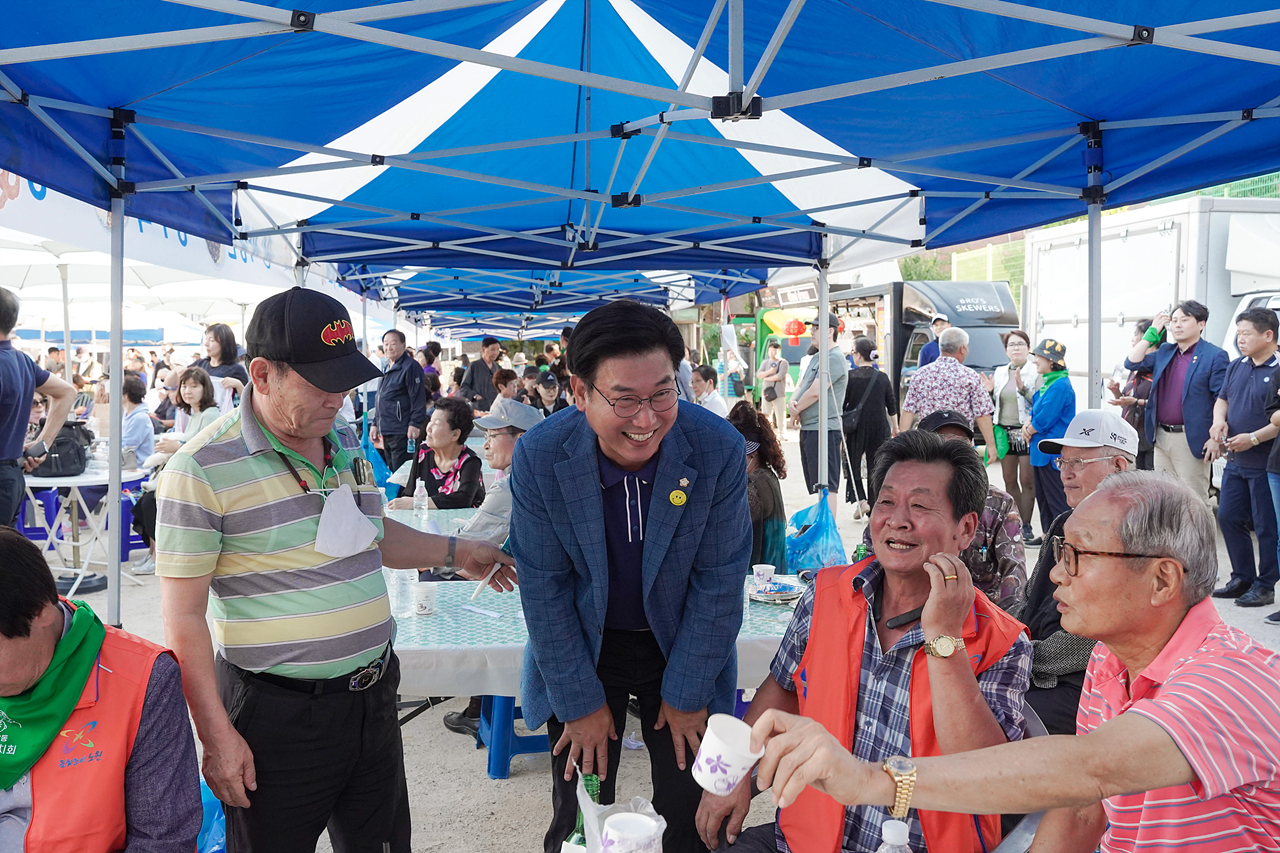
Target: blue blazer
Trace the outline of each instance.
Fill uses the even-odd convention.
[[[1222,387],[1229,360],[1224,350],[1202,338],[1198,343],[1186,376],[1182,392],[1183,413],[1186,439],[1192,454],[1197,458],[1203,458],[1203,451],[1213,419],[1213,409]],[[1176,350],[1176,343],[1166,343],[1137,363],[1125,359],[1126,370],[1152,371],[1152,384],[1145,411],[1145,429],[1148,441],[1154,443],[1157,426],[1158,386],[1164,371],[1170,363]]]
[[[726,420],[694,404],[679,401],[677,419],[663,441],[646,525],[643,564],[644,612],[667,661],[661,696],[671,707],[684,711],[732,712],[737,679],[736,640],[742,622],[743,590],[752,544],[752,529],[747,502],[744,439]],[[583,413],[574,408],[557,413],[531,428],[516,444],[510,471],[512,500],[511,543],[529,638],[523,664],[521,694],[524,720],[531,729],[539,727],[553,714],[565,722],[590,714],[605,704],[605,693],[596,673],[607,607],[609,574],[596,436]],[[685,492],[687,501],[680,507],[669,498],[676,489]]]

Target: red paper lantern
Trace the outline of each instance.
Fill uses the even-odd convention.
[[[792,319],[787,322],[783,332],[788,336],[790,345],[794,346],[798,345],[800,336],[806,333],[806,326],[804,322],[798,319]]]

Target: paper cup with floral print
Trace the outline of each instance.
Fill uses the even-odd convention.
[[[764,755],[764,749],[754,752],[750,750],[751,727],[743,721],[727,714],[715,714],[710,717],[692,771],[694,779],[707,791],[722,796],[731,793],[743,779],[747,777],[755,763]]]

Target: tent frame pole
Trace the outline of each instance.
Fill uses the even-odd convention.
[[[1088,195],[1087,218],[1088,244],[1088,314],[1089,322],[1087,339],[1088,381],[1087,397],[1089,410],[1102,408],[1102,330],[1101,326],[1102,276],[1102,245],[1101,218],[1105,197],[1101,190],[1103,172],[1102,131],[1098,130],[1088,137],[1087,170],[1088,186],[1100,188]]]
[[[67,264],[63,263],[58,265],[62,289],[63,329],[64,333],[63,344],[64,377],[66,382],[72,383],[72,375],[70,344],[71,338],[71,327],[69,317],[69,293],[68,270]]]
[[[820,360],[815,381],[818,387],[818,433],[817,437],[818,465],[818,481],[824,488],[829,481],[828,451],[830,439],[827,427],[829,390],[828,385],[831,381],[829,365],[829,352],[832,345],[828,317],[830,310],[829,290],[827,270],[828,239],[824,236],[822,240],[822,251],[818,266],[818,314],[815,320],[821,330],[819,337],[819,351],[815,357]],[[830,495],[833,513],[838,496]]]
[[[124,259],[125,207],[123,195],[113,191],[110,201],[111,212],[110,235],[110,362],[108,419],[109,423],[109,473],[106,496],[108,518],[107,527],[108,535],[103,539],[108,572],[107,623],[122,628],[121,609],[121,558],[119,542],[122,537],[122,424]],[[113,176],[118,181],[124,179],[124,124],[113,123],[111,144],[118,154],[112,167]]]

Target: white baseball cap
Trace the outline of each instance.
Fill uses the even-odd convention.
[[[1062,438],[1046,439],[1038,441],[1038,448],[1042,453],[1059,454],[1063,447],[1090,448],[1112,447],[1136,455],[1138,451],[1139,438],[1136,430],[1113,411],[1087,410],[1075,414]]]

